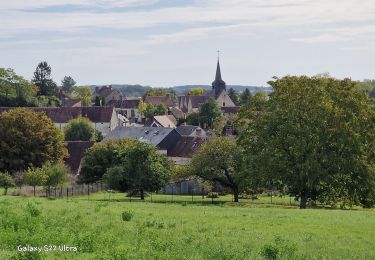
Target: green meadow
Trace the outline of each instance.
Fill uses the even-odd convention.
[[[153,195],[153,203],[149,196],[146,202],[142,202],[137,199],[130,199],[119,193],[112,194],[109,202],[109,193],[98,193],[88,196],[58,199],[53,199],[11,196],[0,196],[0,259],[375,259],[374,243],[375,239],[375,211],[359,209],[352,210],[328,209],[311,209],[301,210],[289,202],[289,198],[280,199],[270,205],[268,197],[254,202],[248,201],[237,204],[230,202],[230,197],[222,198],[221,203],[210,204],[211,199],[200,200],[198,195],[193,203],[188,201],[191,197],[174,196],[172,203],[171,196]],[[57,246],[56,250],[36,252],[22,252],[17,250],[18,246],[42,247]],[[59,250],[58,246],[77,247],[77,252]]]

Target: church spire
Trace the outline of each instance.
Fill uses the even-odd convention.
[[[219,50],[218,53],[217,65],[215,79],[212,83],[212,87],[216,97],[217,96],[221,93],[222,90],[226,90],[226,83],[222,80],[221,73],[219,58]]]

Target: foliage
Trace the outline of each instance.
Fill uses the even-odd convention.
[[[18,75],[11,69],[0,68],[0,106],[8,107],[21,106],[35,106],[35,92],[32,86],[32,84],[21,76]]]
[[[57,87],[56,83],[52,80],[51,75],[51,68],[48,64],[48,63],[44,61],[39,63],[34,73],[34,76],[32,81],[38,88],[38,95],[51,96],[56,95],[57,93]]]
[[[0,172],[0,187],[4,188],[4,195],[6,195],[9,188],[14,187],[15,185],[15,183],[11,175],[7,172]]]
[[[67,177],[69,173],[69,170],[66,165],[61,162],[55,163],[53,164],[49,162],[48,162],[43,165],[43,166],[41,170],[46,175],[45,179],[44,186],[49,188],[51,187],[55,187],[59,186],[63,184],[67,181]]]
[[[122,215],[122,220],[127,222],[131,220],[134,214],[133,212],[129,211],[124,211],[123,213],[122,211],[121,217]]]
[[[292,194],[296,194],[300,199],[300,207],[305,208],[308,199],[321,201],[328,204],[335,203],[340,203],[344,205],[373,204],[375,196],[375,112],[366,95],[358,89],[357,85],[349,79],[337,80],[330,78],[312,77],[314,78],[289,76],[269,83],[275,90],[266,103],[261,102],[260,108],[263,112],[256,119],[252,118],[256,111],[243,111],[243,115],[249,115],[252,122],[242,131],[239,142],[245,150],[247,177],[251,182],[268,186],[281,186],[286,185]]]
[[[44,186],[47,177],[45,173],[42,169],[43,168],[30,168],[23,174],[22,178],[22,182],[33,187],[33,192],[35,197],[35,192],[36,186]]]
[[[225,128],[227,124],[228,120],[227,116],[221,115],[223,116],[221,116],[217,118],[213,121],[213,127],[216,136],[222,136],[225,132]]]
[[[241,176],[240,169],[242,152],[239,146],[237,146],[235,139],[230,137],[216,137],[201,145],[199,149],[193,157],[191,163],[190,170],[191,168],[191,173],[202,178],[203,179],[211,181],[216,181],[223,185],[232,189],[236,203],[238,201],[238,197],[241,190]]]
[[[222,112],[216,101],[212,98],[211,98],[201,106],[199,112],[199,122],[205,125],[207,125],[208,128],[212,128],[213,126],[213,121],[217,118],[221,116],[222,116]]]
[[[202,88],[190,88],[192,89],[188,89],[186,92],[187,95],[191,95],[193,96],[202,95],[204,93],[204,89]]]
[[[159,154],[153,145],[141,142],[135,139],[129,139],[119,151],[118,157],[117,159],[118,163],[111,166],[111,168],[107,169],[104,179],[109,187],[115,189],[122,191],[139,191],[140,193],[141,199],[144,199],[144,191],[156,191],[162,188],[170,178],[171,162],[163,155]]]
[[[249,97],[250,99],[251,94],[248,88],[246,88],[245,91],[240,94],[240,103],[241,105],[246,104],[249,102]]]
[[[76,81],[70,76],[65,76],[62,81],[61,84],[62,82],[62,90],[65,92],[70,93],[74,87],[76,83]]]
[[[82,106],[91,106],[92,100],[92,91],[90,87],[88,86],[84,86],[86,87],[75,87],[73,90],[73,94],[77,96],[81,101],[82,102]]]
[[[147,104],[142,100],[140,100],[138,106],[138,110],[141,116],[143,116],[147,108]]]
[[[38,107],[57,107],[61,106],[61,102],[58,97],[54,96],[47,96],[41,95],[37,97],[35,103]]]
[[[199,113],[197,112],[192,112],[188,114],[186,118],[186,122],[188,125],[192,125],[197,126],[199,125]]]
[[[146,118],[152,118],[153,116],[160,115],[164,115],[168,112],[168,108],[164,104],[160,104],[155,106],[151,104],[146,104],[146,108],[145,108],[143,113]]]
[[[167,93],[165,89],[163,88],[151,88],[147,90],[144,96],[165,96]]]
[[[210,198],[219,198],[219,196],[218,192],[208,192],[207,196],[205,197]]]
[[[95,140],[95,130],[92,125],[92,122],[88,119],[81,116],[80,117],[73,119],[69,121],[64,129],[65,140],[68,141],[91,141]]]
[[[66,154],[63,134],[45,114],[36,112],[23,108],[16,108],[0,114],[0,171],[6,170],[12,173],[18,171],[23,171],[30,167],[41,167],[47,161],[56,162],[63,158]]]
[[[238,106],[240,103],[240,98],[236,91],[232,88],[231,87],[228,91],[228,95],[232,101],[233,101],[236,106]]]

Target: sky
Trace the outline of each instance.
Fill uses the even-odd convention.
[[[339,78],[349,77],[355,80],[375,79],[375,0],[177,0],[7,0],[0,3],[0,67],[13,68],[17,74],[30,80],[39,61],[46,61],[51,65],[53,78],[58,84],[66,74],[72,76],[79,85],[98,84],[139,84],[157,87],[169,87],[179,85],[198,84],[209,85],[213,81],[219,49],[222,76],[228,85],[266,86],[273,76],[281,77],[287,75],[314,75],[328,72],[333,76]]]

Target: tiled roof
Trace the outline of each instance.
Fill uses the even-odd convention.
[[[71,142],[67,142],[67,148],[69,156],[64,160],[66,165],[69,166],[73,173],[77,173],[78,172],[81,161],[87,149],[94,145],[95,142],[87,141],[69,141]]]
[[[133,99],[129,100],[125,99],[123,100],[111,100],[106,104],[109,106],[113,106],[117,108],[130,109],[137,109],[140,101],[138,98],[137,100]]]
[[[199,134],[195,132],[198,131],[196,130],[200,131],[200,135],[202,136],[206,136],[206,132],[198,126],[188,125],[181,125],[176,128],[176,129],[178,133],[182,136],[192,136],[192,135],[196,136]]]
[[[42,112],[46,114],[54,123],[65,123],[72,119],[76,118],[80,116],[87,117],[91,121],[95,123],[98,122],[110,122],[112,118],[112,115],[114,111],[114,107],[101,107],[45,107],[41,108],[37,107],[28,107],[26,108],[38,112]],[[12,107],[4,107],[0,109],[0,113],[12,109]]]
[[[163,115],[161,116],[154,116],[154,120],[163,127],[174,128],[176,128],[177,121],[174,117],[173,115]]]
[[[169,96],[146,96],[144,99],[145,102],[150,104],[155,105],[163,104],[169,107],[174,105],[173,101],[171,100]]]
[[[189,136],[182,136],[173,148],[168,151],[168,156],[177,157],[188,157],[188,158],[192,157],[195,152],[197,151],[201,144],[205,142],[207,139],[207,137]]]

